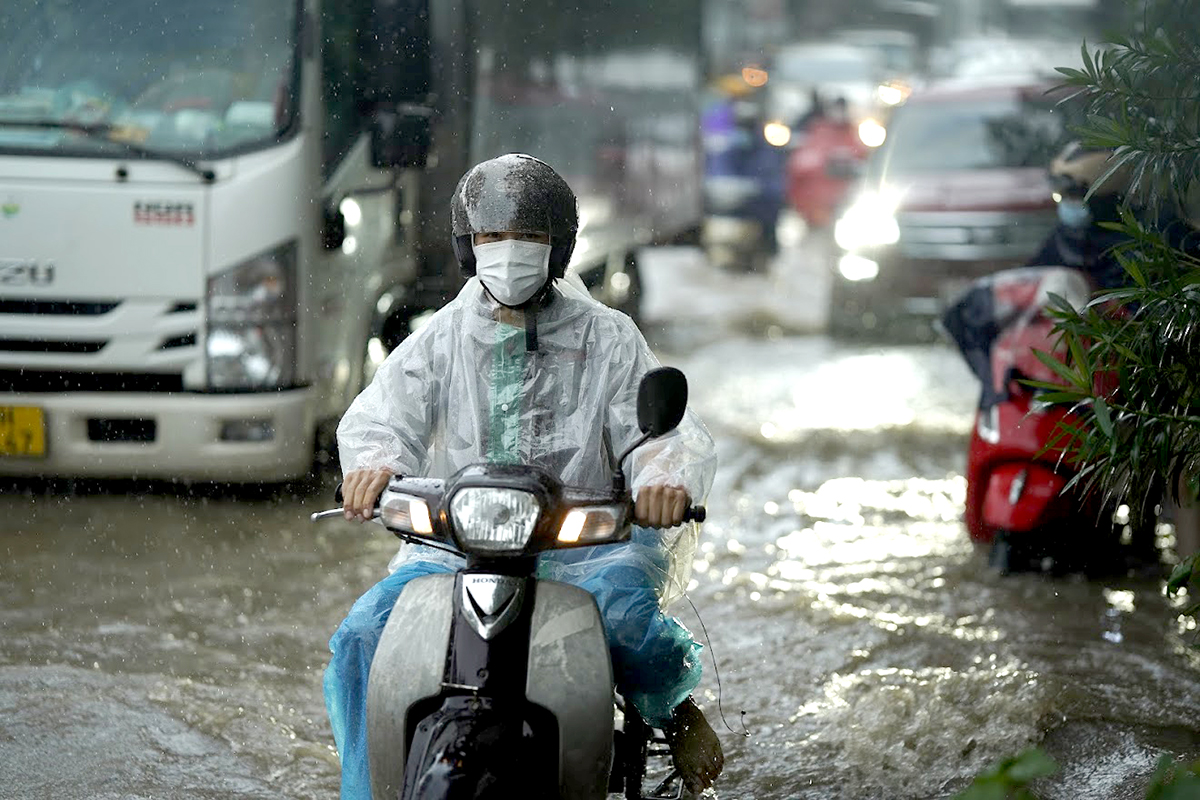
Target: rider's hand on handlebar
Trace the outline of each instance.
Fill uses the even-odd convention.
[[[670,528],[682,524],[691,501],[687,492],[679,487],[660,485],[648,485],[639,489],[634,508],[634,523],[640,526],[654,528]]]
[[[394,473],[386,469],[360,469],[351,471],[345,474],[342,487],[343,497],[343,509],[347,520],[367,521],[373,517],[376,501]]]

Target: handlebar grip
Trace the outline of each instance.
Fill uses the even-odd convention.
[[[692,522],[703,523],[706,519],[707,515],[706,506],[692,506],[687,509],[684,514],[684,522]]]

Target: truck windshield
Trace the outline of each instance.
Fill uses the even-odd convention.
[[[1065,144],[1065,115],[1048,100],[1029,100],[1013,97],[998,97],[986,99],[961,99],[910,104],[899,109],[894,116],[885,147],[874,155],[869,173],[877,174],[885,170],[890,176],[964,170],[1008,169],[1027,167],[1045,168],[1059,148]]]
[[[7,44],[0,52],[0,150],[75,155],[128,154],[130,145],[179,157],[214,157],[272,143],[289,127],[294,111],[294,76],[296,72],[297,0],[204,0],[200,2],[163,3],[158,0],[5,0],[0,20]],[[92,136],[71,127],[89,127]]]

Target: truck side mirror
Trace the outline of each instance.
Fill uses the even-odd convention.
[[[370,122],[372,165],[380,168],[425,166],[430,146],[430,125],[432,112],[429,106],[432,77],[430,7],[430,0],[374,0],[367,29],[362,41],[367,42],[365,56],[369,66],[365,100],[372,110]]]
[[[638,424],[641,431],[651,437],[660,437],[674,430],[682,420],[687,407],[688,387],[686,378],[680,370],[670,367],[662,367],[650,371],[642,378],[639,388],[637,403]]]
[[[432,110],[426,107],[404,104],[395,108],[380,107],[375,110],[370,121],[370,131],[371,135],[370,154],[372,165],[378,168],[409,167],[424,168],[431,145],[431,122]]]

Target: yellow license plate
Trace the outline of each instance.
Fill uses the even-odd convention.
[[[42,409],[37,407],[9,406],[0,406],[0,456],[25,456],[40,457],[46,455],[46,445],[44,415]]]

